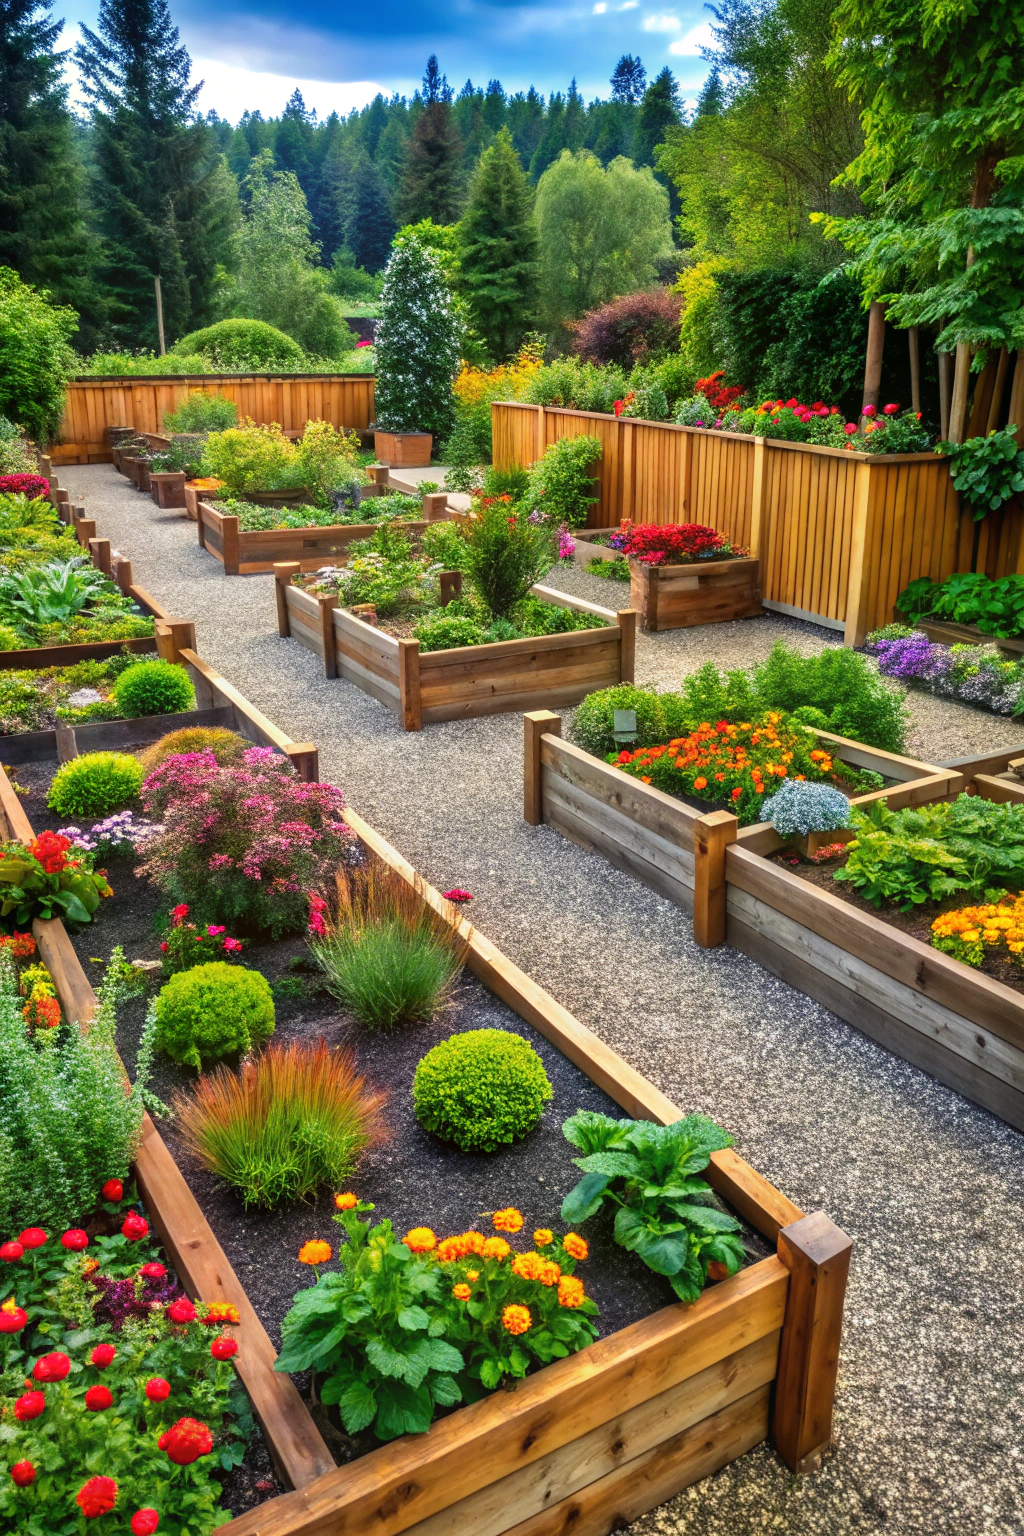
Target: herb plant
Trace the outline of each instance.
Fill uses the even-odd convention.
[[[707,1282],[709,1263],[721,1264],[729,1275],[739,1270],[745,1258],[739,1223],[720,1207],[708,1183],[694,1176],[707,1167],[712,1153],[732,1145],[732,1137],[708,1118],[694,1114],[663,1127],[648,1121],[616,1120],[593,1111],[579,1111],[562,1125],[566,1139],[584,1155],[573,1160],[585,1175],[562,1203],[562,1219],[575,1225],[587,1222],[607,1201],[617,1206],[614,1227],[615,1242],[635,1253],[651,1269],[667,1278],[680,1301],[695,1302]]]

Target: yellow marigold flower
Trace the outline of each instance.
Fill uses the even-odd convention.
[[[528,1280],[538,1280],[545,1261],[536,1252],[528,1252],[514,1257],[511,1266],[514,1273],[521,1278]]]
[[[484,1258],[502,1260],[511,1252],[510,1245],[502,1238],[493,1237],[485,1240],[481,1251]]]
[[[466,1278],[471,1282],[476,1282],[479,1278],[479,1271],[475,1270],[468,1270],[466,1273]]]
[[[0,1306],[0,1311],[7,1313],[13,1313],[18,1310],[16,1300],[12,1295],[9,1299]]]
[[[358,1203],[358,1198],[353,1192],[343,1192],[335,1195],[334,1202],[338,1210],[343,1211],[353,1209]]]
[[[512,1304],[504,1308],[502,1315],[502,1324],[506,1331],[515,1336],[525,1333],[532,1325],[532,1317],[528,1308],[518,1304]]]
[[[423,1253],[432,1251],[437,1246],[437,1240],[434,1232],[429,1227],[417,1227],[412,1229],[403,1237],[402,1241],[413,1253]]]
[[[574,1308],[579,1307],[585,1298],[584,1284],[574,1276],[561,1276],[558,1287],[558,1300],[560,1305],[567,1308]]]
[[[523,1218],[521,1213],[518,1209],[510,1207],[495,1212],[492,1217],[492,1222],[495,1229],[499,1231],[505,1231],[511,1233],[516,1233],[523,1227]]]
[[[98,1259],[90,1258],[85,1261],[82,1267],[82,1274],[87,1275],[93,1273],[100,1267]]]
[[[301,1248],[298,1255],[298,1261],[308,1265],[316,1265],[327,1262],[332,1258],[332,1248],[327,1242],[319,1240],[309,1240]]]
[[[487,1240],[483,1234],[475,1230],[471,1230],[462,1235],[461,1241],[464,1245],[464,1252],[479,1255],[483,1254]]]
[[[216,1302],[207,1304],[206,1315],[206,1321],[234,1325],[240,1324],[240,1314],[236,1304],[225,1302]]]
[[[553,1243],[554,1237],[553,1232],[549,1229],[536,1229],[533,1234],[533,1241],[536,1247],[540,1248],[548,1246]]]
[[[584,1238],[573,1232],[565,1234],[562,1240],[562,1246],[565,1252],[572,1258],[579,1261],[583,1261],[587,1259],[589,1251],[588,1243]]]
[[[555,1261],[545,1261],[544,1267],[538,1278],[542,1284],[548,1287],[556,1285],[561,1278],[561,1268]]]
[[[457,1299],[461,1301],[466,1301],[470,1298],[472,1293],[469,1284],[459,1283],[454,1286],[452,1290],[452,1295]]]

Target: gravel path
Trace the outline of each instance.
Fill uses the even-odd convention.
[[[521,719],[512,715],[436,725],[406,736],[388,711],[348,683],[324,681],[313,655],[277,636],[271,577],[224,578],[181,514],[161,513],[108,465],[64,468],[60,479],[132,563],[136,578],[181,617],[196,618],[200,651],[294,737],[319,743],[322,776],[343,786],[352,804],[442,889],[455,884],[474,890],[473,921],[554,995],[684,1108],[710,1113],[734,1132],[738,1151],[806,1210],[822,1208],[856,1240],[837,1401],[835,1449],[817,1475],[796,1479],[765,1446],[641,1520],[633,1530],[704,1536],[837,1536],[850,1531],[897,1531],[902,1536],[1024,1536],[1024,1356],[1024,1253],[1020,1240],[1024,1179],[1024,1142],[1018,1134],[877,1046],[737,952],[696,948],[685,918],[674,906],[547,828],[528,828],[521,818]],[[638,639],[638,680],[668,685],[709,657],[721,665],[751,664],[780,636],[810,652],[831,641],[827,632],[779,616]],[[933,762],[1024,739],[1024,726],[913,693],[913,750]],[[574,568],[554,577],[560,586],[615,607],[624,589]]]

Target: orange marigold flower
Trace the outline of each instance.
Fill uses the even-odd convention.
[[[707,786],[707,779],[703,776],[698,776],[694,781],[694,788],[699,790]]]
[[[466,1273],[467,1280],[471,1282],[476,1282],[479,1278],[479,1271],[475,1270],[468,1270]]]
[[[565,1252],[572,1258],[582,1262],[588,1258],[589,1249],[587,1241],[581,1236],[573,1232],[569,1232],[562,1238],[562,1246]]]
[[[579,1307],[585,1298],[584,1284],[574,1276],[561,1276],[558,1287],[558,1300],[560,1305],[567,1308],[574,1308]]]
[[[205,1320],[206,1324],[227,1324],[236,1325],[240,1324],[240,1314],[236,1305],[228,1302],[214,1302],[207,1304]]]
[[[538,1280],[545,1261],[536,1252],[528,1252],[514,1257],[511,1266],[514,1273],[521,1278],[528,1280]]]
[[[532,1317],[528,1308],[518,1304],[512,1304],[504,1308],[502,1315],[502,1324],[506,1331],[515,1336],[525,1333],[532,1325]]]
[[[432,1251],[437,1246],[437,1240],[434,1231],[427,1227],[414,1227],[403,1237],[402,1241],[413,1253],[423,1253]]]
[[[536,1247],[540,1248],[548,1246],[553,1242],[554,1238],[553,1232],[549,1229],[536,1229],[533,1234],[533,1241]]]
[[[452,1290],[452,1295],[457,1299],[461,1301],[466,1301],[470,1298],[472,1293],[469,1284],[459,1283],[454,1286]]]
[[[481,1251],[484,1258],[502,1260],[511,1252],[510,1246],[503,1238],[493,1237],[485,1240]]]
[[[521,1213],[518,1209],[510,1207],[495,1212],[492,1217],[492,1222],[495,1229],[499,1231],[505,1231],[511,1233],[517,1233],[523,1227],[523,1218]]]
[[[353,1209],[358,1203],[358,1198],[353,1192],[345,1192],[334,1195],[334,1203],[339,1211],[343,1211]]]
[[[309,1240],[301,1248],[298,1255],[298,1261],[308,1265],[316,1265],[327,1262],[332,1258],[332,1250],[330,1244],[321,1240]]]
[[[546,1261],[543,1269],[538,1278],[543,1285],[550,1287],[558,1284],[561,1277],[561,1268],[555,1261]]]

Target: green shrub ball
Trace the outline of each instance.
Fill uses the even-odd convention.
[[[161,989],[156,1002],[155,1045],[179,1063],[201,1069],[204,1063],[244,1053],[263,1046],[274,1031],[275,1011],[271,987],[263,975],[245,967],[218,961],[207,963],[174,975]]]
[[[102,817],[125,806],[139,794],[144,771],[139,760],[128,753],[95,752],[79,756],[60,767],[52,782],[47,804],[61,818]]]
[[[118,677],[113,690],[114,698],[123,716],[129,718],[183,712],[195,708],[195,693],[187,672],[183,667],[163,660],[140,661],[128,668]]]
[[[415,1072],[413,1091],[415,1115],[423,1128],[469,1152],[490,1152],[525,1136],[540,1121],[545,1103],[552,1098],[552,1088],[539,1055],[522,1036],[501,1030],[483,1029],[458,1034],[432,1048],[420,1061]]]

